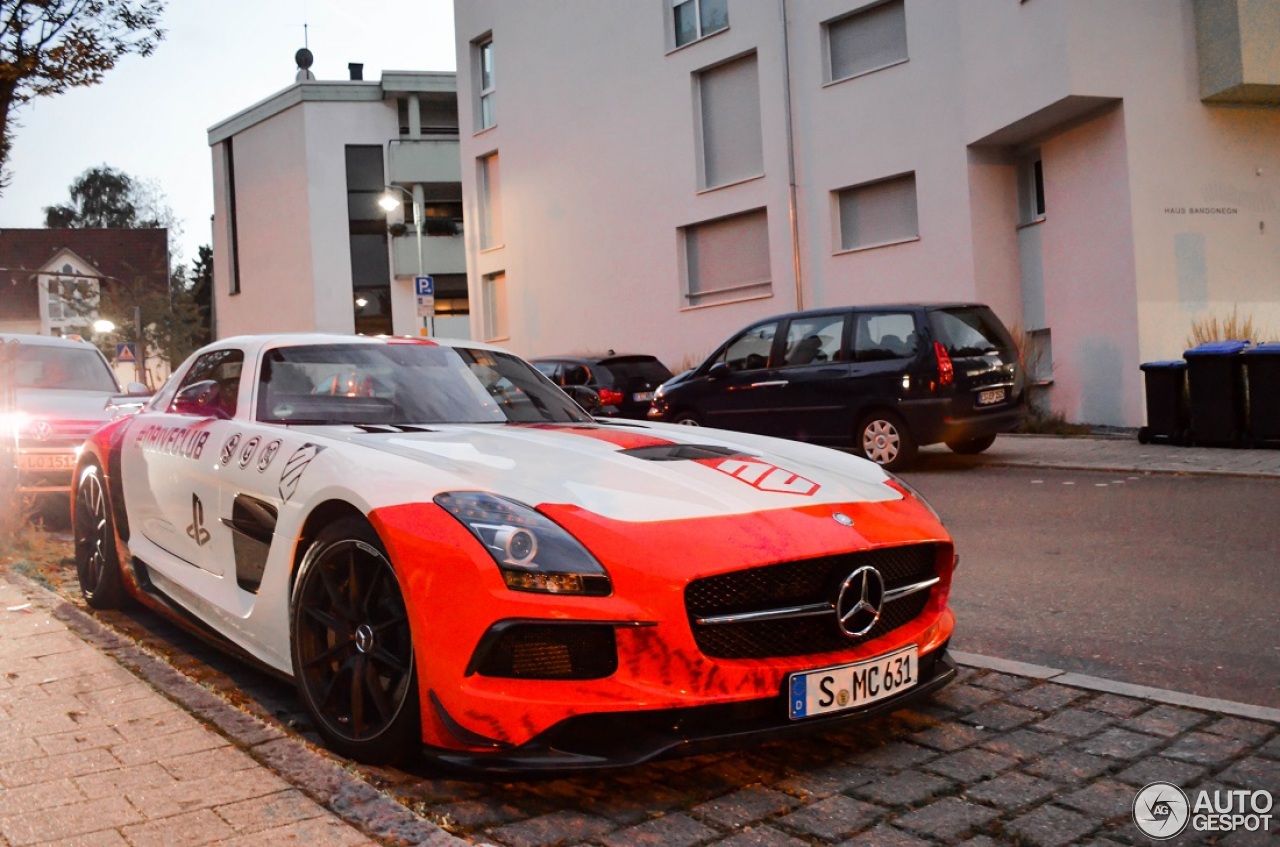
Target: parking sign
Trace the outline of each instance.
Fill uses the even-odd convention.
[[[417,303],[417,313],[419,317],[429,318],[435,315],[434,281],[431,275],[415,277],[415,292]]]

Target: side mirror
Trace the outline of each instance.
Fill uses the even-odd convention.
[[[221,393],[219,383],[214,380],[204,380],[190,384],[177,393],[172,404],[172,410],[176,413],[204,417],[213,417],[226,418],[225,414],[220,407],[219,401]]]
[[[721,379],[731,375],[731,370],[728,364],[724,362],[717,362],[711,366],[706,375],[712,379]]]
[[[602,406],[599,393],[589,387],[578,385],[564,386],[564,391],[590,415],[595,416],[600,413]]]
[[[131,381],[125,387],[125,393],[130,396],[150,396],[152,392],[143,382]]]

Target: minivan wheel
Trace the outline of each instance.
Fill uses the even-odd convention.
[[[961,440],[946,442],[947,447],[957,454],[964,455],[976,455],[988,449],[996,440],[995,434]]]
[[[898,415],[885,411],[873,413],[864,418],[857,431],[855,445],[861,455],[889,470],[896,471],[911,463],[916,458],[917,446],[906,425]]]

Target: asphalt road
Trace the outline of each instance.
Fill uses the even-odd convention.
[[[1039,664],[1139,684],[1270,707],[1280,706],[1280,481],[1220,476],[1144,475],[1041,469],[964,468],[927,462],[903,476],[932,502],[955,538],[961,561],[951,600],[959,621],[953,649]]]

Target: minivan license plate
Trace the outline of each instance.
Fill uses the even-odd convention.
[[[994,389],[982,391],[978,394],[977,405],[981,406],[997,404],[1004,401],[1006,396],[1006,391],[1003,387],[998,389]]]
[[[789,677],[789,715],[793,720],[865,706],[914,687],[918,682],[918,651],[916,645],[866,661],[809,672],[793,674]]]

